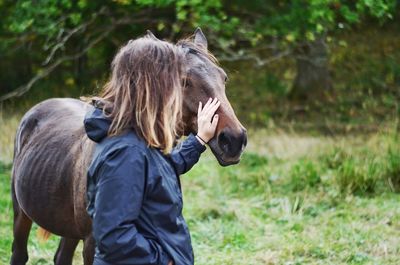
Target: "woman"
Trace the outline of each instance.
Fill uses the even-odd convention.
[[[172,147],[181,133],[182,87],[185,77],[184,66],[185,58],[181,50],[175,46],[166,42],[147,37],[143,37],[130,42],[119,50],[112,63],[112,73],[100,96],[100,100],[95,102],[95,108],[88,112],[84,122],[88,137],[97,143],[95,153],[88,172],[88,184],[87,189],[88,205],[87,210],[93,221],[93,233],[96,244],[94,265],[123,264],[173,264],[182,265],[193,264],[194,260],[189,231],[182,215],[182,196],[179,175],[188,171],[198,160],[202,152],[206,149],[204,145],[213,137],[218,121],[218,116],[214,114],[220,103],[215,99],[209,99],[203,108],[199,102],[198,117],[198,132],[196,136],[190,134],[177,149]]]

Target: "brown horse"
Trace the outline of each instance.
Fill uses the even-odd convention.
[[[12,246],[11,265],[24,264],[28,261],[27,242],[32,223],[34,222],[44,229],[62,237],[54,259],[55,264],[71,264],[74,251],[79,241],[84,240],[83,254],[84,264],[92,264],[94,253],[94,244],[91,234],[91,220],[86,212],[86,173],[93,154],[94,143],[87,138],[83,126],[83,118],[89,106],[80,100],[66,99],[50,99],[38,104],[25,114],[17,131],[15,143],[14,158],[12,173],[12,196],[14,211],[14,240]],[[185,126],[185,134],[196,131],[197,126],[196,121],[197,105],[200,100],[204,102],[210,97],[216,97],[222,102],[218,112],[220,118],[215,137],[209,142],[209,146],[221,165],[225,166],[238,163],[247,141],[246,131],[237,118],[225,94],[226,73],[217,65],[213,56],[207,52],[207,41],[201,30],[196,29],[193,40],[182,40],[176,45],[185,51],[186,57],[187,81],[184,91],[183,117]],[[151,37],[155,38],[153,34],[149,33]]]

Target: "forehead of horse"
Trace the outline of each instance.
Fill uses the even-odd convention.
[[[191,67],[203,67],[214,68],[218,69],[219,67],[217,59],[210,53],[207,50],[200,47],[192,42],[188,41],[182,41],[178,44],[185,50],[185,52],[189,61],[190,68]]]
[[[216,91],[220,88],[224,87],[227,76],[224,70],[214,61],[210,58],[203,54],[198,53],[193,51],[192,55],[188,54],[189,66],[188,73],[192,79],[201,79],[203,84],[207,83],[210,89]]]

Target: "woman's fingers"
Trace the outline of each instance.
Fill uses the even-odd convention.
[[[219,107],[221,103],[220,102],[217,98],[209,98],[204,107],[201,101],[199,103],[198,112],[198,116],[201,116],[204,120],[209,122],[211,123],[212,118],[216,111]]]
[[[205,105],[204,104],[203,110],[206,110],[211,103],[212,102],[212,98],[209,98]]]
[[[219,116],[217,113],[216,116],[215,114],[211,123],[211,128],[214,132],[216,128],[218,123]]]
[[[209,98],[207,102],[203,105],[200,101],[199,104],[199,111],[197,120],[198,124],[198,133],[197,131],[198,136],[206,142],[206,143],[214,136],[216,128],[218,124],[219,117],[218,114],[215,114],[221,103],[220,102],[217,98]]]
[[[207,109],[204,108],[203,111],[204,111],[204,115],[206,116],[209,121],[211,121],[211,117],[214,115],[215,111],[219,108],[220,104],[220,101],[216,99],[216,100],[207,107]]]
[[[210,122],[215,113],[218,108],[219,108],[220,104],[219,102],[217,103],[213,106],[211,107],[213,108],[210,108],[207,114],[207,118]]]
[[[221,103],[219,103],[221,102],[217,100],[214,105],[210,108],[210,112],[212,113],[212,116],[219,107]]]

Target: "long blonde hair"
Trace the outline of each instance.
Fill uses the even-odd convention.
[[[119,50],[112,62],[112,75],[101,91],[100,97],[114,106],[107,115],[113,119],[109,131],[110,136],[119,134],[127,128],[132,128],[138,136],[143,138],[149,146],[160,149],[166,154],[170,152],[182,129],[182,87],[185,79],[184,62],[184,55],[181,49],[174,45],[151,37],[146,36],[129,42]]]

